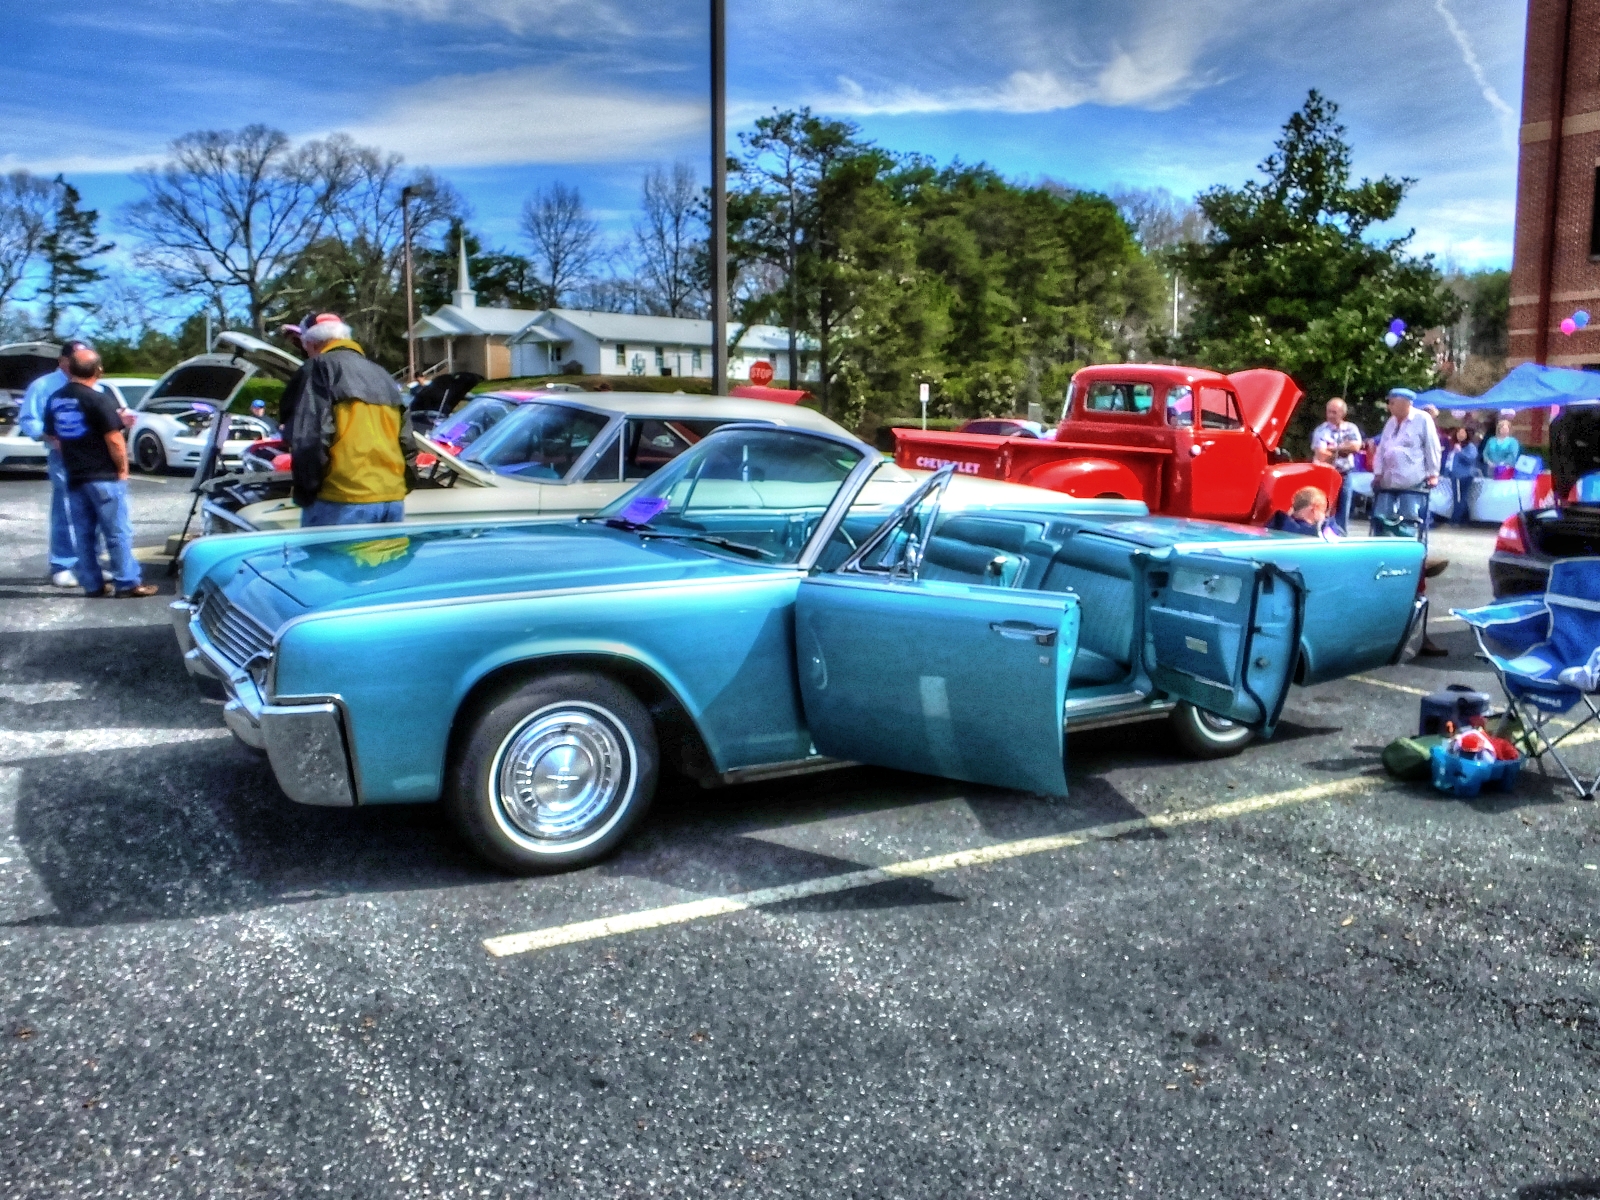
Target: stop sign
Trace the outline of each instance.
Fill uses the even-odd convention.
[[[751,364],[748,374],[750,382],[758,386],[764,386],[770,383],[774,377],[774,367],[769,361],[759,360]]]

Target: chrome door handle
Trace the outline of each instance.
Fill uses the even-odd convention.
[[[1033,625],[1020,621],[990,622],[990,629],[1001,636],[1013,640],[1031,639],[1041,646],[1054,646],[1058,637],[1058,629]]]

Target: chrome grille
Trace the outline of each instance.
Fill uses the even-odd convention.
[[[246,613],[234,606],[222,592],[213,588],[206,591],[199,606],[198,614],[201,627],[216,649],[238,667],[243,667],[256,657],[270,655],[271,634]]]

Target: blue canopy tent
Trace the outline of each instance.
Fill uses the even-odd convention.
[[[1513,369],[1502,380],[1480,396],[1473,397],[1458,395],[1441,388],[1419,393],[1416,404],[1431,405],[1443,410],[1516,410],[1562,405],[1583,401],[1600,400],[1600,372],[1543,366],[1525,362]]]

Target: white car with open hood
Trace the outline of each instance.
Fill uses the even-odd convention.
[[[297,358],[251,335],[227,330],[218,335],[211,352],[189,358],[167,371],[135,406],[136,420],[128,435],[131,462],[138,469],[151,474],[171,468],[195,469],[202,463],[211,424],[219,412],[227,412],[246,384],[259,374],[286,382],[302,364]],[[248,445],[273,433],[270,424],[246,414],[230,413],[230,432],[222,452],[224,461],[237,462]]]

